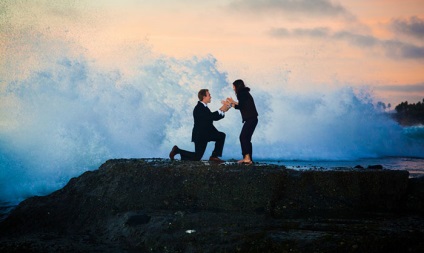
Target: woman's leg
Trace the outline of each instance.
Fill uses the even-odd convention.
[[[253,150],[251,140],[253,134],[258,123],[258,119],[256,118],[254,119],[248,120],[244,123],[240,136],[240,142],[242,150],[243,160],[246,161],[251,161],[252,159],[252,152]]]

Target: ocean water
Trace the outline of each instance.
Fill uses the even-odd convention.
[[[383,157],[381,158],[374,158],[350,160],[341,160],[337,161],[321,160],[310,161],[300,160],[261,160],[257,162],[260,162],[270,164],[284,165],[286,167],[290,169],[301,170],[305,170],[318,168],[323,169],[346,168],[353,168],[356,166],[360,166],[364,168],[374,165],[382,165],[384,169],[393,170],[404,170],[409,172],[409,177],[411,178],[418,177],[424,175],[424,158],[404,157]]]
[[[0,70],[0,204],[5,212],[12,206],[31,196],[48,194],[64,186],[70,179],[88,170],[95,170],[106,160],[114,158],[167,158],[170,150],[175,144],[184,149],[193,150],[195,146],[190,142],[193,122],[192,111],[197,102],[197,92],[202,88],[208,88],[212,96],[211,109],[219,108],[221,99],[234,95],[228,75],[214,56],[210,55],[179,59],[153,52],[148,44],[121,50],[132,50],[130,54],[117,55],[115,65],[105,65],[90,57],[86,50],[63,38],[52,39],[50,32],[9,27],[7,36],[3,40],[8,49],[2,51]],[[380,164],[390,169],[406,169],[410,171],[422,171],[424,154],[424,126],[404,127],[393,121],[389,115],[375,106],[377,102],[372,93],[366,89],[357,89],[343,83],[332,89],[317,91],[294,92],[287,88],[287,81],[277,81],[271,85],[247,82],[256,103],[259,114],[259,123],[253,137],[254,157],[256,161],[275,162],[294,167],[321,166],[325,167]],[[238,138],[242,124],[239,111],[230,110],[222,120],[215,123],[216,127],[227,134],[223,159],[241,159],[241,152]],[[213,147],[210,143],[203,158],[208,159]]]

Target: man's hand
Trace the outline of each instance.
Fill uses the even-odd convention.
[[[224,104],[223,104],[219,110],[224,111],[222,112],[227,112],[231,107]]]
[[[231,103],[230,103],[226,100],[222,100],[221,102],[223,106],[220,108],[225,107],[226,107],[226,111],[228,111],[231,107]]]

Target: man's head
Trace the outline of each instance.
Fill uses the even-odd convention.
[[[201,89],[198,93],[198,97],[200,102],[201,101],[206,104],[211,102],[211,97],[208,89]]]

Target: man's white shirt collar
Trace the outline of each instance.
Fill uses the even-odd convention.
[[[219,110],[218,111],[220,115],[225,116],[225,113],[223,111]],[[208,107],[207,104],[202,101],[198,101],[200,102],[206,107]]]

